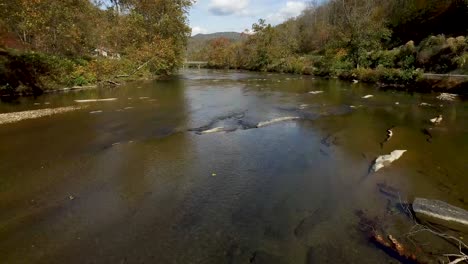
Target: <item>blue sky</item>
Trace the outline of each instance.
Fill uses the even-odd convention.
[[[258,21],[259,17],[267,20],[267,23],[276,24],[280,23],[288,18],[298,16],[307,5],[308,0],[197,0],[197,2],[192,8],[190,12],[189,18],[192,29],[192,35],[200,33],[209,33],[229,31],[241,32],[246,29],[250,29],[252,24]]]

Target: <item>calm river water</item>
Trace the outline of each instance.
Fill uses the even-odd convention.
[[[0,103],[0,113],[78,105],[76,99],[119,98],[115,101],[90,103],[83,110],[9,124],[0,125],[0,263],[310,263],[387,263],[393,259],[369,242],[359,229],[357,211],[364,212],[370,216],[386,219],[398,213],[391,209],[394,198],[379,187],[385,185],[398,192],[405,202],[418,197],[440,199],[468,210],[468,102],[460,99],[450,102],[436,99],[437,94],[424,94],[377,90],[370,86],[288,75],[222,71],[195,70],[184,72],[174,80],[137,82],[113,89],[107,88],[43,96],[37,99],[23,98],[16,102]],[[397,149],[408,150],[400,160],[376,173],[368,174],[373,159]],[[406,227],[402,223],[390,224],[388,230],[404,233]],[[439,126],[433,126],[427,121],[441,114],[445,118]],[[284,122],[257,124],[282,117],[292,117]],[[383,145],[388,129],[393,127],[394,136]],[[228,131],[216,133],[201,133],[215,128]],[[423,102],[434,106],[419,106]],[[375,97],[363,99],[366,94]]]

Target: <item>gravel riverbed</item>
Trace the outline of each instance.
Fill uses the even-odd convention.
[[[0,125],[3,124],[13,123],[28,119],[34,119],[52,115],[57,114],[69,112],[85,108],[82,106],[68,106],[70,107],[50,108],[36,110],[24,111],[20,112],[6,113],[0,114]]]

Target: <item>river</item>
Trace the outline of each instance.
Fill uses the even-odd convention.
[[[0,263],[388,263],[392,258],[369,242],[358,227],[358,212],[387,221],[388,231],[400,236],[408,230],[406,220],[393,206],[399,201],[411,201],[416,197],[439,199],[468,210],[468,102],[457,98],[454,102],[437,100],[437,95],[378,90],[369,85],[317,79],[309,76],[206,70],[187,70],[172,80],[134,82],[123,86],[49,95],[0,103],[0,113],[78,105],[75,100],[103,98],[118,98],[113,101],[78,104],[87,108],[62,114],[0,125]],[[376,173],[368,173],[374,159],[397,149],[407,150],[401,159]],[[428,120],[441,114],[444,119],[440,125],[433,126]],[[389,186],[399,194],[398,201],[384,190],[381,186]],[[387,130],[393,127],[393,137],[386,143]],[[286,117],[282,122],[266,122]],[[423,102],[433,106],[419,106]]]

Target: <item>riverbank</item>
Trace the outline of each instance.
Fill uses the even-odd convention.
[[[220,38],[207,42],[203,53],[191,58],[207,61],[207,67],[241,69],[257,71],[312,75],[327,78],[336,78],[349,81],[377,84],[382,87],[404,89],[411,91],[437,91],[459,93],[467,93],[468,79],[468,38],[464,36],[457,37],[441,35],[429,36],[419,42],[409,41],[402,45],[398,46],[380,40],[376,40],[377,45],[369,46],[364,43],[354,43],[358,46],[352,47],[353,43],[343,42],[335,45],[323,45],[314,50],[307,50],[287,49],[282,42],[276,43],[276,49],[270,46],[274,44],[264,45],[274,41],[276,36],[271,28],[266,27],[257,34],[239,42],[228,41]],[[452,76],[463,76],[456,79]]]
[[[369,84],[373,84],[377,87],[381,89],[397,90],[401,91],[427,93],[432,92],[451,93],[463,95],[468,95],[468,75],[437,74],[425,73],[417,70],[405,71],[398,69],[357,69],[350,71],[331,72],[322,70],[317,68],[306,67],[300,70],[295,71],[279,70],[274,70],[262,71],[238,68],[225,68],[207,65],[202,68],[211,69],[228,69],[243,70],[253,72],[263,72],[291,74],[310,76],[327,79],[338,79],[356,84],[360,82]]]
[[[339,79],[355,83],[360,82],[375,84],[378,88],[385,89],[391,89],[410,92],[423,92],[421,93],[434,92],[451,93],[464,95],[468,94],[468,75],[457,75],[453,76],[449,74],[433,74],[423,73],[419,71],[410,72],[410,77],[401,77],[405,74],[395,70],[396,74],[388,76],[381,75],[378,70],[366,70],[367,74],[363,75],[355,74],[343,74],[336,77]]]
[[[67,57],[42,53],[31,51],[23,51],[11,49],[4,49],[0,48],[0,97],[36,96],[46,93],[60,92],[93,88],[100,86],[117,86],[130,81],[158,78],[166,73],[158,71],[152,67],[151,62],[154,58],[144,61],[127,58],[110,58],[95,56]]]

